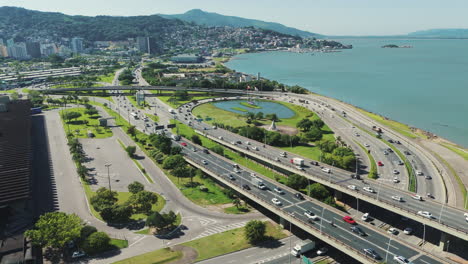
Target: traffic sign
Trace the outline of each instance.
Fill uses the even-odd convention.
[[[306,256],[302,255],[302,263],[307,264],[315,264],[310,260],[306,257]]]

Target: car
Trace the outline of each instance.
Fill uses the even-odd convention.
[[[231,165],[235,168],[239,168],[239,166],[240,165],[236,164]]]
[[[217,137],[221,140],[223,140],[223,137],[221,136]]]
[[[250,186],[246,184],[245,184],[241,186],[243,187],[242,188],[246,190],[251,190]]]
[[[280,200],[276,198],[274,198],[271,200],[273,204],[277,205],[281,205],[282,204]]]
[[[353,226],[349,229],[353,232],[361,236],[365,236],[367,235],[360,227],[356,226]]]
[[[312,165],[319,166],[319,163],[316,161],[311,161],[310,164]]]
[[[228,178],[231,180],[235,180],[235,177],[233,175],[229,174],[228,173]]]
[[[387,231],[387,233],[394,235],[398,234],[398,230],[397,229],[392,227],[393,228],[389,228]]]
[[[71,257],[74,258],[78,258],[86,256],[85,252],[81,251],[77,251],[73,252]]]
[[[205,166],[206,165],[208,164],[206,160],[202,160],[202,162]]]
[[[399,160],[398,159],[398,163],[397,161],[398,165],[404,165],[403,161]]]
[[[405,228],[405,230],[404,228],[403,233],[407,235],[411,235],[413,231],[413,229],[409,227]]]
[[[345,222],[352,224],[356,224],[356,221],[350,216],[344,216],[343,219]]]
[[[391,143],[395,142],[391,139],[386,140],[390,143]]]
[[[431,219],[434,218],[432,214],[430,212],[426,211],[418,211],[418,215],[420,215],[427,218]]]
[[[294,167],[298,170],[302,170],[300,171],[304,170],[304,168],[300,166],[296,166]]]
[[[430,194],[432,193],[427,193],[426,196],[433,199],[435,198],[434,195]]]
[[[279,187],[274,187],[274,191],[279,194],[284,194],[284,191]]]
[[[364,143],[365,147],[370,147],[370,145],[366,143],[365,144]]]
[[[410,155],[410,152],[405,150],[404,153],[406,155]]]
[[[183,142],[180,144],[185,147],[187,146],[187,143]]]
[[[280,162],[280,159],[277,157],[275,157],[275,161]]]
[[[393,180],[394,183],[398,183],[401,181],[396,177],[394,177]]]
[[[316,254],[317,252],[317,255],[321,256],[325,255],[328,251],[328,248],[327,247],[323,247],[321,248],[318,250],[317,250]]]
[[[357,187],[354,185],[349,185],[346,187],[352,190],[357,190]]]
[[[396,142],[397,144],[401,144],[401,142],[397,140]]]
[[[254,178],[258,177],[257,176],[253,171],[251,174],[250,172],[250,176]]]
[[[392,199],[400,202],[404,202],[403,201],[402,197],[398,196],[391,196]]]
[[[248,141],[245,142],[246,145],[250,145],[250,142]]]
[[[209,153],[208,149],[204,148],[203,151],[203,153],[208,154],[209,154]]]
[[[423,172],[418,170],[416,171],[416,175],[421,176],[423,175]]]
[[[241,171],[239,169],[235,168],[232,170],[236,173],[240,173]]]
[[[283,152],[279,155],[282,157],[286,157],[287,155],[287,153],[285,152]]]
[[[386,151],[390,153],[393,153],[393,150],[391,148],[387,148]]]
[[[306,210],[305,212],[304,210],[304,214],[308,219],[309,220],[314,220],[314,221],[319,219],[319,217],[312,212],[308,210]]]
[[[392,173],[396,175],[399,174],[399,171],[395,169],[391,172],[394,172]]]
[[[384,155],[388,155],[388,153],[385,149],[383,152]]]
[[[231,142],[232,145],[236,145],[236,142],[234,141]]]
[[[409,261],[409,260],[402,256],[397,256],[395,255],[393,259],[397,262],[401,264],[411,264],[413,263]]]
[[[366,255],[371,257],[376,260],[379,260],[383,258],[373,249],[371,248],[367,248],[363,249],[363,250],[365,254]]]
[[[298,193],[297,192],[294,196],[298,199],[300,200],[304,200],[304,198],[302,194]]]
[[[378,161],[377,164],[379,166],[384,166],[384,164],[380,161]]]
[[[466,221],[468,222],[468,213],[465,213],[464,216]]]
[[[370,218],[370,214],[368,213],[364,213],[361,218],[361,220],[366,221],[368,221]]]
[[[259,148],[257,146],[253,146],[252,149],[258,151],[259,151]]]
[[[361,135],[359,133],[355,133],[355,136],[358,137]]]
[[[430,180],[432,179],[432,177],[428,175],[427,176],[426,174],[425,179]]]
[[[375,192],[371,187],[367,186],[363,188],[364,190],[368,192],[373,193]]]
[[[417,195],[414,195],[410,196],[414,199],[421,201],[423,201],[423,200],[422,196],[415,194]]]
[[[328,168],[324,168],[326,167],[322,168],[322,172],[323,171],[327,173],[330,173],[332,171]]]

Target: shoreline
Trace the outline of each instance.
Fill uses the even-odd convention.
[[[349,103],[336,98],[331,97],[323,95],[313,91],[306,87],[304,87],[308,92],[309,94],[313,94],[329,99],[335,100],[339,102],[347,105],[356,109],[367,113],[371,115],[377,115],[385,120],[399,124],[408,127],[412,133],[418,136],[413,138],[406,136],[396,131],[403,136],[411,140],[415,139],[420,140],[428,140],[440,144],[449,144],[460,149],[460,150],[468,152],[468,148],[461,145],[438,135],[417,127],[411,126],[413,125],[403,123],[384,116],[380,114]],[[236,56],[243,54],[250,54],[270,52],[289,52],[291,51],[279,50],[264,50],[266,51],[246,52],[242,53],[229,57],[227,57],[225,61],[221,62],[221,65],[233,71],[236,71],[226,65],[229,61],[237,59]],[[388,126],[380,122],[369,116],[369,117],[375,121],[386,126]],[[255,77],[254,75],[242,72],[241,73],[249,75]],[[270,80],[270,79],[264,77],[260,77],[262,78]],[[421,137],[422,134],[425,138]],[[395,130],[390,127],[390,129]]]

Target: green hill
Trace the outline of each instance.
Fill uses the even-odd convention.
[[[418,31],[408,34],[408,36],[412,37],[425,38],[456,38],[463,39],[468,38],[468,29],[432,29],[428,30]]]
[[[302,37],[321,37],[321,35],[305,31],[290,27],[288,27],[278,23],[261,21],[259,20],[249,19],[233,16],[228,16],[215,13],[206,12],[199,9],[194,9],[182,14],[169,15],[159,14],[159,15],[165,18],[179,19],[183,21],[189,22],[193,22],[200,25],[215,26],[245,27],[253,27],[276,31],[285,34],[294,35],[298,35]]]

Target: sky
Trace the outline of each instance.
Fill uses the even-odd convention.
[[[468,0],[228,0],[87,0],[0,0],[0,6],[16,6],[34,10],[59,12],[71,15],[86,15],[90,16],[101,15],[133,16],[137,15],[166,14],[179,14],[195,8],[210,12],[280,23],[300,29],[327,35],[389,35],[404,34],[416,31],[437,28],[468,28],[468,20],[466,15],[468,8]]]

